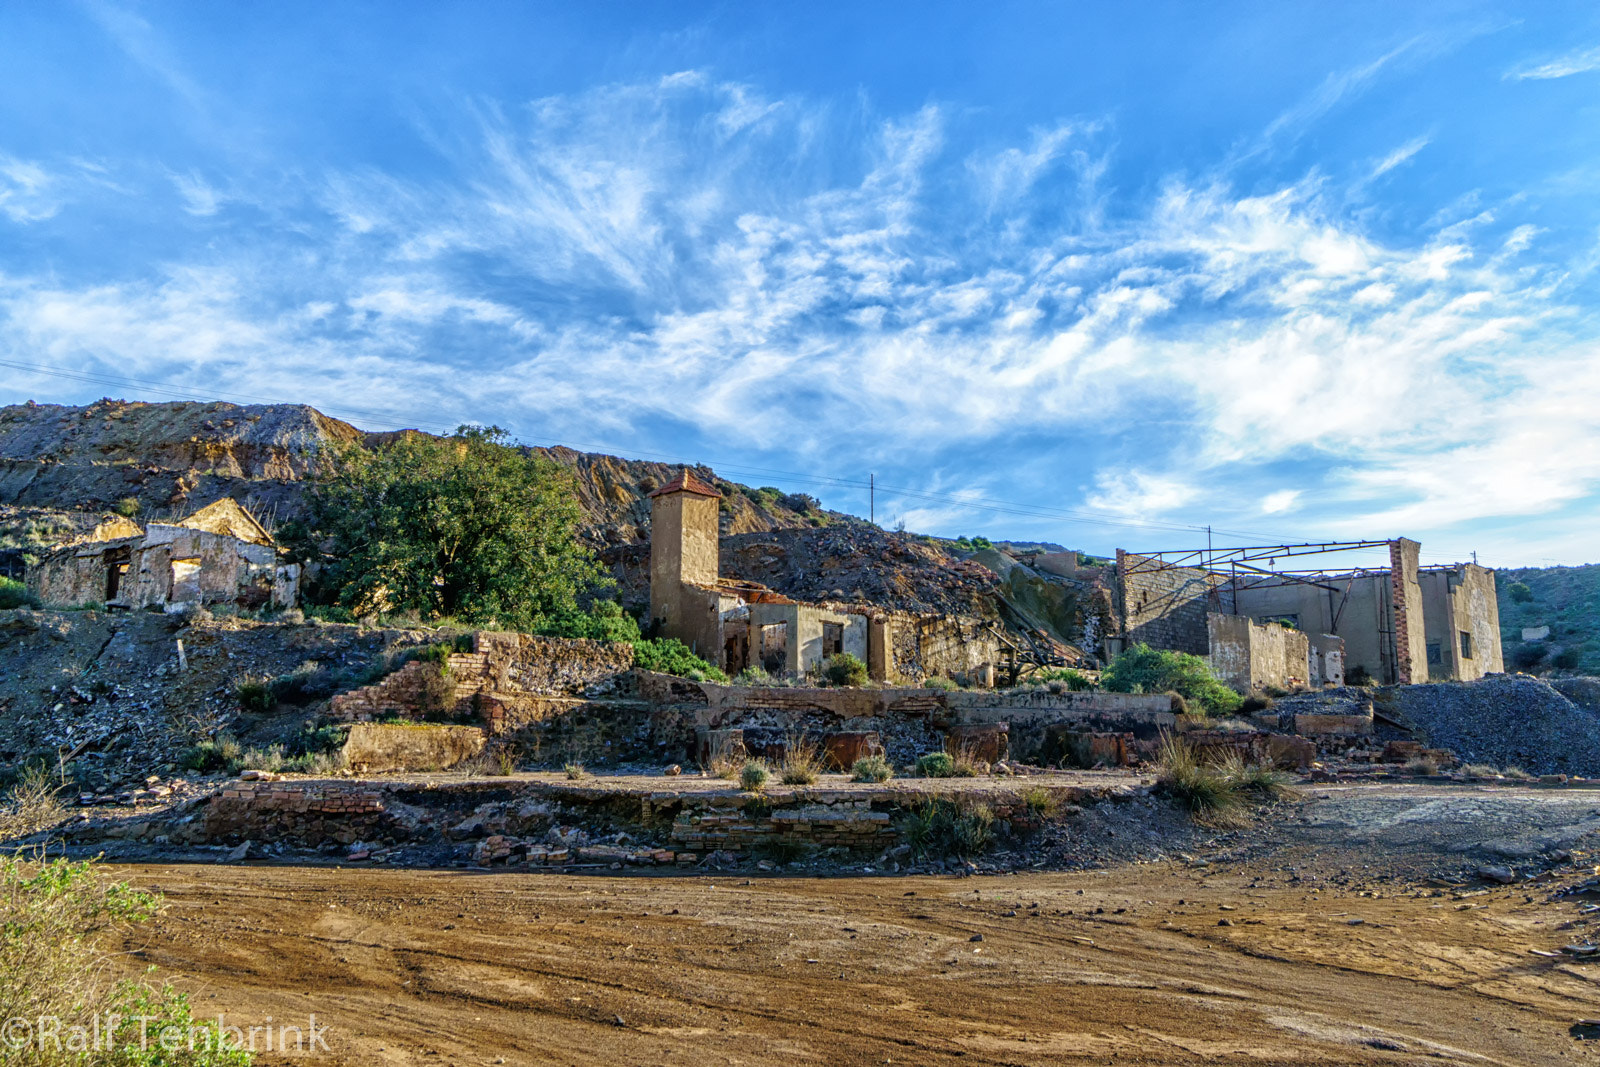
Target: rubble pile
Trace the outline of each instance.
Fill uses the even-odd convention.
[[[136,789],[150,774],[177,772],[180,754],[198,740],[232,732],[244,743],[266,745],[282,740],[273,731],[302,728],[307,713],[257,716],[244,713],[235,690],[240,680],[274,678],[298,673],[336,681],[347,673],[354,675],[402,650],[439,638],[428,631],[362,629],[357,626],[316,623],[264,622],[200,613],[180,615],[15,609],[0,611],[0,762],[16,766],[31,761],[71,765],[84,788],[98,794]]]
[[[1451,750],[1466,763],[1489,763],[1497,767],[1517,765],[1532,773],[1600,777],[1600,713],[1573,702],[1544,681],[1525,675],[1496,675],[1473,682],[1392,687],[1380,693],[1380,704],[1419,731],[1431,746]]]

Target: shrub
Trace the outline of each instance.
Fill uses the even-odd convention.
[[[804,734],[790,734],[786,741],[785,754],[777,769],[780,781],[788,785],[809,785],[817,781],[823,769],[821,756],[816,747],[810,743]]]
[[[274,744],[264,748],[253,746],[242,751],[237,759],[230,762],[228,769],[232,772],[243,770],[257,770],[275,773],[284,769],[287,761],[282,745]]]
[[[113,509],[117,515],[131,519],[140,512],[140,501],[135,497],[129,496],[119,499]]]
[[[1121,652],[1101,674],[1101,684],[1104,689],[1115,692],[1148,693],[1177,692],[1191,705],[1197,705],[1209,714],[1223,715],[1233,713],[1241,704],[1241,697],[1214,677],[1204,659],[1187,653],[1153,649],[1141,642]]]
[[[1036,677],[1038,681],[1046,683],[1058,682],[1063,683],[1069,691],[1089,691],[1095,689],[1095,683],[1083,672],[1073,668],[1049,669],[1039,673]]]
[[[585,767],[581,763],[569,762],[564,765],[563,769],[566,776],[569,780],[578,780],[583,778],[586,773]]]
[[[955,682],[942,676],[929,676],[923,680],[921,687],[943,691],[955,691],[960,688]]]
[[[1374,685],[1374,680],[1366,667],[1358,664],[1346,672],[1345,679],[1346,684],[1350,686],[1367,687]]]
[[[963,747],[950,754],[952,762],[949,776],[962,778],[975,777],[989,773],[989,764],[977,758],[972,748]]]
[[[741,788],[748,792],[759,792],[765,789],[770,777],[770,773],[765,765],[759,761],[752,760],[746,762],[740,770],[739,777]]]
[[[868,683],[868,669],[865,663],[851,653],[841,652],[830,658],[826,663],[823,670],[824,675],[830,684],[840,687],[861,687]]]
[[[627,614],[620,604],[612,599],[592,601],[587,611],[564,611],[552,616],[538,629],[538,633],[548,636],[616,642],[638,642],[642,636],[637,620]]]
[[[1250,714],[1260,711],[1271,710],[1275,705],[1275,699],[1261,692],[1252,692],[1244,698],[1237,710],[1241,714]]]
[[[37,601],[27,588],[24,582],[6,577],[0,577],[0,609],[13,609],[23,607],[37,607]]]
[[[1499,772],[1493,765],[1478,763],[1464,765],[1461,769],[1463,774],[1472,777],[1499,777]]]
[[[920,804],[898,820],[897,827],[902,840],[920,858],[952,855],[961,858],[968,858],[985,850],[993,840],[994,813],[986,804],[960,802],[940,797]]]
[[[242,749],[238,741],[230,736],[224,735],[214,739],[203,739],[183,752],[177,761],[185,768],[200,773],[231,769],[236,766],[242,755]]]
[[[916,759],[915,768],[916,776],[928,778],[942,778],[954,776],[956,766],[954,758],[950,754],[943,752],[929,752]]]
[[[852,766],[851,773],[852,781],[880,783],[890,780],[893,776],[893,767],[884,756],[868,756],[857,759]]]
[[[243,710],[257,714],[265,714],[271,712],[276,705],[276,699],[269,681],[264,678],[245,676],[235,681],[233,695]]]
[[[58,1019],[64,1045],[75,1026],[88,1032],[112,1019],[107,1049],[97,1047],[79,1054],[55,1056],[53,1047],[11,1049],[7,1064],[74,1064],[83,1067],[219,1067],[250,1064],[251,1055],[230,1045],[225,1047],[214,1025],[193,1019],[186,997],[168,985],[109,980],[109,957],[100,947],[102,940],[126,925],[148,921],[162,906],[159,897],[97,877],[91,863],[58,860],[37,865],[10,856],[0,859],[0,1016],[10,1019]],[[162,1038],[176,1036],[174,1050],[163,1049]]]
[[[773,680],[761,666],[752,665],[745,668],[733,679],[734,684],[745,686],[766,686],[771,685]]]
[[[1512,601],[1519,604],[1529,603],[1535,598],[1530,586],[1521,581],[1514,581],[1505,587],[1506,596]]]
[[[1408,761],[1403,768],[1406,772],[1417,775],[1430,776],[1438,775],[1440,769],[1438,763],[1431,758],[1418,756]]]
[[[1523,781],[1531,780],[1534,776],[1523,768],[1518,765],[1512,765],[1504,768],[1501,773],[1507,779]]]
[[[700,679],[726,683],[728,679],[722,670],[697,656],[686,644],[676,638],[655,638],[634,642],[635,664],[640,669],[688,678],[698,673]]]

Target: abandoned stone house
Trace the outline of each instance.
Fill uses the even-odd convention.
[[[1419,543],[1402,538],[1388,541],[1148,553],[1117,552],[1115,595],[1122,627],[1115,643],[1140,642],[1208,657],[1215,672],[1237,690],[1342,685],[1348,676],[1365,677],[1381,684],[1473,679],[1503,670],[1494,572],[1474,564],[1422,568]],[[1389,566],[1345,570],[1275,570],[1278,559],[1376,548],[1388,550]]]
[[[867,664],[871,680],[889,682],[941,675],[992,685],[1003,642],[993,624],[977,617],[920,615],[855,604],[803,604],[757,583],[719,576],[719,491],[686,469],[676,479],[651,493],[650,612],[657,633],[681,640],[703,658],[734,674],[754,665],[773,675],[803,677],[840,652],[852,654]]]
[[[41,603],[59,608],[102,604],[109,609],[180,608],[185,606],[229,604],[245,608],[290,607],[297,603],[300,567],[285,560],[268,531],[234,500],[224,498],[177,522],[140,525],[126,518],[110,517],[86,536],[56,547],[27,572],[28,586]]]

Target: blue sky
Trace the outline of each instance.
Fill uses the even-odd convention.
[[[358,4],[61,4],[0,7],[0,403],[192,396],[302,401],[370,428],[500,423],[526,441],[703,461],[736,480],[813,492],[829,506],[866,513],[865,478],[877,476],[879,520],[929,532],[1054,540],[1093,551],[1191,546],[1214,525],[1217,544],[1406,535],[1423,540],[1427,562],[1569,563],[1600,560],[1600,8],[1592,4]]]

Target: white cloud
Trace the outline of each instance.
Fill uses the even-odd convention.
[[[1578,51],[1540,63],[1513,68],[1504,75],[1507,80],[1550,80],[1600,70],[1600,46]]]
[[[315,192],[328,216],[307,254],[303,218],[276,244],[270,235],[152,278],[95,286],[17,275],[0,283],[0,351],[77,367],[94,360],[146,377],[177,374],[227,390],[455,422],[491,420],[577,444],[638,440],[642,426],[696,426],[730,456],[772,449],[831,472],[865,449],[915,467],[950,449],[979,465],[1012,436],[1062,442],[1060,466],[1092,484],[1083,502],[1109,516],[1273,515],[1351,532],[1550,512],[1600,488],[1600,425],[1580,398],[1596,394],[1597,324],[1573,308],[1560,266],[1529,262],[1534,230],[1499,231],[1493,210],[1459,204],[1410,241],[1378,238],[1347,213],[1343,191],[1321,177],[1240,193],[1223,175],[1166,181],[1151,202],[1101,211],[1104,150],[1082,128],[1059,126],[983,154],[948,152],[955,120],[936,107],[893,118],[851,117],[872,132],[830,136],[830,109],[689,73],[646,85],[622,85],[538,101],[517,112],[479,111],[471,137],[445,146],[459,173],[427,183],[369,171],[320,176]],[[1421,150],[1422,140],[1389,155],[1379,173]],[[198,190],[189,209],[220,203]],[[1366,84],[1356,77],[1323,103]]]
[[[1405,143],[1378,162],[1373,168],[1370,176],[1376,179],[1408,161],[1430,143],[1431,137],[1419,136]]]
[[[14,222],[25,223],[40,221],[54,216],[60,208],[60,202],[54,194],[57,183],[53,176],[37,163],[0,155],[0,211]]]
[[[1263,514],[1279,514],[1290,511],[1295,505],[1301,495],[1301,490],[1295,489],[1286,489],[1268,493],[1261,501],[1260,509]]]

